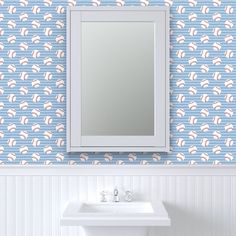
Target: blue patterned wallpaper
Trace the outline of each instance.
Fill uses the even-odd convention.
[[[0,0],[0,164],[70,164],[172,164],[236,164],[236,143],[235,94],[236,62],[235,21],[236,1],[205,0],[156,0],[152,1],[144,0],[118,0],[114,1],[86,0]],[[147,153],[84,153],[70,156],[66,152],[65,118],[65,103],[66,69],[65,65],[66,45],[66,7],[76,5],[98,6],[107,5],[125,6],[138,5],[146,6],[163,5],[169,6],[171,10],[171,65],[170,69],[171,79],[171,142],[172,150],[171,154]]]

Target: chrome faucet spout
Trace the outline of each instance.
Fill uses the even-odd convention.
[[[114,202],[119,202],[119,192],[117,188],[115,188],[113,192],[114,196],[113,197]]]

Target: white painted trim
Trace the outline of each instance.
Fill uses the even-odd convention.
[[[70,96],[68,96],[70,93],[71,84],[70,77],[70,71],[72,71],[68,68],[70,68],[70,49],[71,51],[70,44],[70,31],[71,33],[70,26],[70,16],[68,8],[67,7],[66,22],[66,55],[67,53],[66,60],[66,79],[67,77],[66,84],[66,96],[67,94],[66,101],[66,138],[67,136],[66,147],[68,153],[70,150],[71,142],[70,144],[71,130],[71,122],[70,118],[71,108],[71,101]]]
[[[101,6],[97,7],[87,6],[79,6],[75,7],[67,7],[72,10],[89,11],[115,11],[120,12],[121,10],[124,11],[129,11],[131,10],[136,11],[140,11],[145,12],[145,11],[149,12],[154,11],[168,11],[170,8],[166,6],[150,6],[143,8],[145,7],[135,6],[125,6],[121,8],[112,6]]]
[[[124,165],[126,166],[110,165],[94,166],[90,165],[72,166],[65,165],[51,166],[47,166],[41,165],[35,166],[5,165],[0,167],[0,176],[60,176],[236,176],[236,165],[226,166],[228,165],[214,166],[174,166],[152,165],[147,166],[135,165]]]
[[[142,152],[144,151],[144,146],[140,147],[132,147],[126,146],[112,147],[106,146],[96,147],[95,151],[94,151],[94,147],[81,147],[71,146],[70,148],[70,152]],[[150,147],[146,146],[145,149],[145,151],[152,152],[163,152],[170,153],[170,151],[168,147]]]

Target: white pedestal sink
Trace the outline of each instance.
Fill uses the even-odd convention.
[[[72,226],[82,226],[85,232],[86,236],[148,236],[148,227],[159,226],[170,226],[170,220],[166,211],[163,204],[160,202],[154,204],[150,202],[117,202],[95,203],[91,202],[83,203],[77,201],[73,201],[68,203],[62,215],[61,220],[61,225]]]

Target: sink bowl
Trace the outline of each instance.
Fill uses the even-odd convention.
[[[93,213],[98,214],[96,213],[110,214],[120,215],[121,214],[135,214],[150,213],[154,213],[154,211],[152,207],[152,204],[148,202],[125,203],[121,202],[123,203],[85,203],[81,204],[81,206],[79,210],[79,212],[84,213]]]
[[[77,201],[73,201],[68,203],[62,215],[61,220],[61,225],[74,226],[92,226],[90,227],[99,226],[136,226],[140,227],[153,226],[170,226],[170,220],[162,202],[153,203],[149,202],[104,202],[100,203],[92,202],[86,202],[82,203]]]

